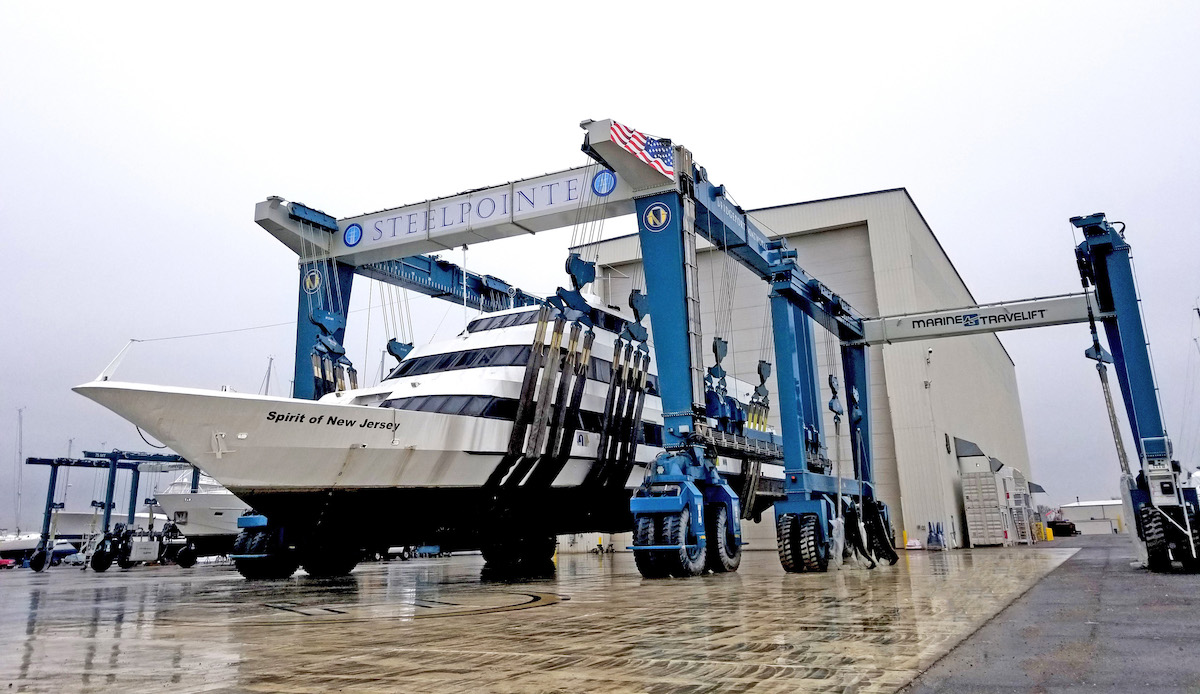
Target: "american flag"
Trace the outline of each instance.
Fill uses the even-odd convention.
[[[611,127],[611,137],[613,141],[664,175],[674,178],[674,160],[672,147],[669,142],[649,136],[619,123],[613,121]]]

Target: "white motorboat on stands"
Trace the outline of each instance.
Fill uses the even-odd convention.
[[[237,518],[251,508],[210,476],[201,473],[195,481],[191,472],[186,472],[154,496],[166,515],[186,538],[195,555],[202,556],[228,554],[238,533]]]

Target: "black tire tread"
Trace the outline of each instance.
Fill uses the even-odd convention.
[[[722,503],[714,503],[709,507],[706,518],[706,567],[715,573],[722,573],[735,571],[739,568],[741,559],[741,546],[737,539],[729,532],[728,507]]]
[[[185,546],[176,553],[175,558],[175,563],[180,567],[185,569],[193,567],[196,563],[197,559],[196,551],[192,547]]]
[[[91,557],[89,564],[94,572],[101,573],[109,569],[113,562],[113,556],[106,551],[102,550],[98,550]]]
[[[652,515],[642,515],[635,518],[634,539],[634,546],[654,545],[659,544],[659,528],[661,524],[661,520]],[[657,552],[650,550],[640,550],[634,549],[635,564],[644,578],[663,578],[666,574],[658,560]]]
[[[1152,571],[1169,571],[1171,566],[1161,512],[1157,508],[1150,506],[1143,506],[1140,512],[1143,533],[1146,545],[1148,560],[1148,568]]]
[[[782,514],[777,517],[777,548],[781,564],[785,571],[791,573],[798,573],[803,571],[803,566],[800,561],[797,543],[799,533],[795,514]]]
[[[800,529],[799,545],[800,549],[800,558],[805,570],[811,572],[826,572],[828,567],[828,553],[823,550],[824,536],[820,531],[818,516],[811,514],[806,514],[801,517],[799,525]]]
[[[241,535],[235,542],[235,554],[267,554],[271,556],[260,558],[234,560],[235,567],[242,576],[249,580],[265,580],[289,578],[298,568],[299,563],[294,553],[279,551],[275,546],[275,533],[267,530],[258,530],[251,533],[244,544],[245,552],[237,552],[238,540],[241,540]]]

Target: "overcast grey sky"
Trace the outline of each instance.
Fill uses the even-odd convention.
[[[253,223],[253,204],[274,193],[344,217],[582,164],[580,119],[611,117],[684,145],[749,208],[906,186],[980,302],[1077,291],[1069,217],[1099,211],[1128,224],[1169,428],[1185,465],[1200,465],[1197,328],[1196,214],[1200,153],[1200,4],[1190,2],[693,4],[667,10],[642,2],[633,10],[578,3],[288,3],[0,5],[0,243],[7,307],[0,400],[0,527],[12,527],[18,408],[24,408],[25,455],[58,456],[102,446],[146,450],[133,427],[69,389],[96,376],[128,339],[191,334],[295,321],[296,257]],[[1058,502],[1113,495],[1117,468],[1094,368],[1080,356],[1088,341],[1086,327],[1072,326],[1003,335],[1017,368],[1034,475]],[[277,384],[289,378],[294,332],[284,327],[137,345],[117,375],[122,379],[256,391],[274,354]],[[472,248],[468,265],[547,292],[559,283],[569,230]],[[417,339],[461,328],[463,313],[428,301],[417,309]],[[46,471],[25,471],[23,526],[35,525],[44,496]],[[361,311],[346,342],[361,371],[372,372],[378,352],[367,343]],[[86,508],[95,484],[89,472],[73,475],[70,507]],[[609,222],[610,236],[633,230],[630,221]]]

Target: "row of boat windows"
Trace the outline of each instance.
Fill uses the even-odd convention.
[[[507,366],[525,366],[529,361],[531,346],[510,345],[475,349],[449,353],[416,357],[404,360],[388,375],[388,379],[473,368]],[[606,360],[594,357],[589,362],[587,378],[608,383],[612,380],[612,363]],[[658,378],[654,375],[647,375],[647,392],[652,395],[658,395]]]
[[[380,406],[394,409],[479,417],[512,421],[516,419],[518,400],[504,397],[477,395],[429,395],[389,399]],[[599,434],[602,428],[602,416],[598,413],[579,409],[576,414],[575,429]],[[640,428],[638,442],[653,446],[662,447],[663,425],[643,421]]]
[[[540,308],[529,311],[518,313],[485,317],[470,322],[467,327],[467,331],[471,333],[537,323]],[[618,317],[593,307],[589,316],[592,324],[601,329],[618,334],[624,329],[626,321]]]
[[[467,331],[471,333],[536,323],[538,318],[539,310],[534,310],[518,313],[485,317],[470,322],[467,327]]]

